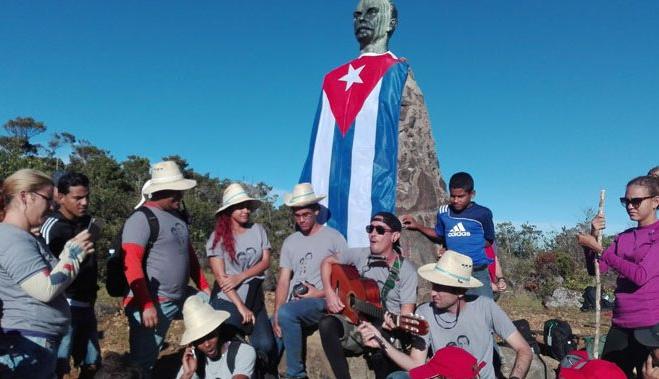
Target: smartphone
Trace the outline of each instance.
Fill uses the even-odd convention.
[[[96,241],[100,238],[102,227],[104,226],[104,222],[100,219],[99,219],[92,217],[87,227],[87,231],[90,233],[92,241]]]

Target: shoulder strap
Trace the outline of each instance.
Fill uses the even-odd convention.
[[[147,219],[150,231],[149,238],[145,247],[145,258],[149,251],[157,240],[159,233],[159,224],[158,220],[156,216],[151,209],[145,206],[141,206],[134,212],[140,212],[144,214]]]
[[[390,290],[394,288],[395,284],[398,279],[403,258],[399,255],[390,269],[388,277],[384,283],[383,287],[382,287],[380,296],[383,309],[388,310],[386,306],[386,299],[388,294]]]
[[[230,343],[227,354],[227,362],[228,368],[231,374],[233,374],[235,367],[235,363],[237,354],[241,344],[243,344],[238,340],[234,340]]]

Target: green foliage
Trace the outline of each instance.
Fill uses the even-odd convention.
[[[4,129],[8,135],[0,137],[0,177],[5,177],[22,168],[33,168],[52,174],[55,170],[76,171],[83,173],[90,178],[90,214],[105,221],[101,239],[96,243],[96,254],[99,259],[100,277],[104,279],[104,264],[108,248],[128,216],[140,199],[142,186],[150,177],[150,163],[147,158],[132,155],[122,162],[118,162],[109,152],[71,134],[64,132],[53,134],[41,156],[38,146],[31,143],[30,138],[46,131],[46,125],[29,117],[19,118],[5,122]],[[221,202],[223,190],[232,182],[227,179],[219,179],[195,172],[184,158],[175,155],[162,158],[177,161],[186,177],[196,179],[198,186],[184,194],[184,202],[190,216],[190,234],[192,243],[201,263],[205,266],[205,243],[215,226],[215,213]],[[251,196],[261,199],[264,203],[252,216],[253,221],[262,223],[268,232],[273,249],[272,267],[276,269],[278,265],[278,253],[284,240],[293,230],[289,209],[282,206],[276,207],[277,195],[271,195],[272,188],[264,183],[244,184]],[[67,164],[57,157],[58,150],[65,146],[71,149]],[[271,275],[270,286],[275,281]]]

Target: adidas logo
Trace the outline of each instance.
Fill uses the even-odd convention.
[[[448,237],[467,237],[471,235],[470,232],[466,231],[466,230],[461,222],[457,224],[448,232]]]

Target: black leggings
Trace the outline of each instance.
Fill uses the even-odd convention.
[[[324,316],[319,323],[319,331],[324,351],[336,378],[347,379],[351,378],[345,352],[341,344],[341,339],[345,333],[343,325],[337,317],[331,316]],[[364,356],[371,370],[373,370],[377,379],[383,379],[393,372],[401,369],[393,362],[380,350],[366,348],[368,352]],[[386,339],[386,331],[383,331],[383,335]]]
[[[615,364],[623,370],[629,379],[642,378],[642,370],[643,364],[650,351],[648,348],[640,344],[634,337],[634,329],[629,329],[612,326],[607,336],[602,355],[602,359],[609,361]],[[637,376],[633,374],[633,369],[636,367]]]

